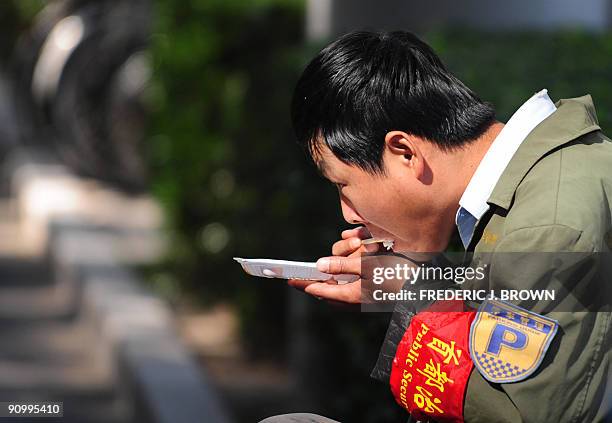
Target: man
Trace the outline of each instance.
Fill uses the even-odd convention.
[[[306,67],[297,85],[292,105],[292,117],[298,141],[306,148],[325,177],[337,186],[344,220],[359,227],[342,232],[342,239],[333,245],[332,256],[319,259],[318,270],[332,274],[349,273],[362,275],[361,254],[367,250],[360,240],[371,237],[394,239],[394,251],[444,252],[456,227],[465,248],[478,260],[490,253],[497,254],[485,288],[533,289],[538,286],[561,286],[570,294],[561,301],[537,305],[530,311],[504,303],[483,303],[483,309],[458,313],[452,322],[416,304],[396,306],[373,376],[390,384],[398,403],[420,420],[482,422],[574,422],[611,421],[607,388],[611,345],[609,289],[589,271],[594,253],[609,252],[612,241],[612,142],[601,133],[590,96],[552,102],[544,89],[525,102],[505,125],[496,120],[493,106],[483,101],[447,70],[430,47],[408,32],[353,32],[342,37],[321,51]],[[362,280],[341,286],[335,283],[291,280],[289,284],[319,298],[348,303],[361,302]],[[428,369],[427,386],[414,384],[410,367],[418,360],[411,347],[431,358],[418,370]],[[526,369],[515,371],[513,378],[489,368],[489,359],[519,369],[514,360],[523,360]],[[317,415],[293,415],[270,418],[282,421],[329,421]],[[566,262],[555,257],[552,266],[539,252],[571,254]],[[464,343],[455,342],[449,334],[461,334]],[[509,260],[505,253],[520,253]],[[437,369],[437,384],[430,376]],[[430,348],[422,347],[427,336]]]

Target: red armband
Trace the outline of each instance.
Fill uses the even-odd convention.
[[[431,308],[414,316],[401,341],[398,346],[392,367],[390,382],[392,392],[397,402],[418,420],[425,420],[429,417],[442,422],[463,422],[463,408],[465,392],[470,374],[474,366],[470,357],[468,346],[470,330],[470,326],[475,316],[475,311],[464,311],[462,302],[452,302],[437,303]]]

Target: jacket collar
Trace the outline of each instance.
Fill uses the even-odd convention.
[[[581,97],[569,99],[563,99],[555,103],[557,110],[537,126],[527,137],[516,152],[501,176],[487,202],[508,210],[512,202],[517,187],[534,165],[549,152],[583,135],[600,129],[591,96],[586,95]]]

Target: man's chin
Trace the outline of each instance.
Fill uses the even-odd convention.
[[[426,253],[441,253],[445,251],[448,245],[448,242],[442,242],[439,240],[411,240],[409,241],[396,238],[393,247],[393,252],[399,253],[403,252]]]

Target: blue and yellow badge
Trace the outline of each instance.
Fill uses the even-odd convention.
[[[488,300],[482,303],[471,326],[469,348],[473,362],[484,378],[495,383],[504,383],[520,381],[531,375],[539,366],[558,328],[558,322],[508,303],[492,300]]]

